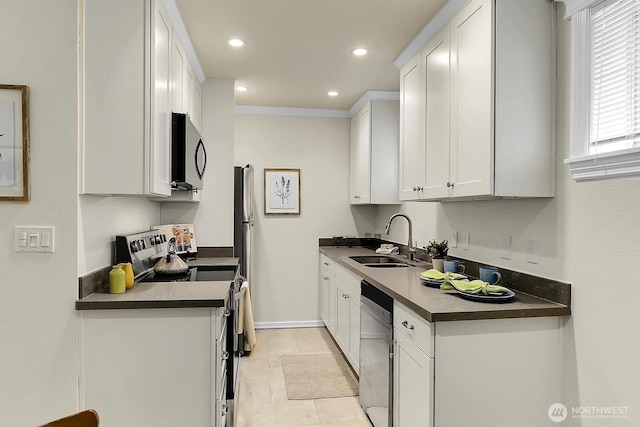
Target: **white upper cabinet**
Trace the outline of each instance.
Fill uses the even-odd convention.
[[[81,171],[79,190],[80,194],[167,196],[171,195],[171,112],[184,110],[184,72],[191,67],[180,42],[174,34],[173,24],[162,0],[82,0],[81,42],[82,72],[81,105],[82,124],[80,157]],[[200,107],[190,98],[187,111],[194,115],[200,125]],[[191,81],[191,93],[195,86]]]
[[[421,85],[422,67],[420,54],[416,54],[401,70],[400,89],[400,145],[399,196],[400,200],[411,200],[418,199],[425,184],[424,172],[425,168],[424,160],[425,156],[422,140],[422,92]]]
[[[422,94],[424,109],[424,132],[425,156],[419,157],[420,160],[424,159],[425,171],[424,189],[420,195],[423,198],[435,198],[446,197],[450,194],[447,185],[449,181],[450,149],[450,63],[449,59],[450,41],[449,26],[448,26],[426,44],[421,53],[422,69],[422,85],[425,89]]]
[[[544,1],[512,0],[471,0],[442,31],[427,42],[419,54],[421,61],[419,66],[413,58],[401,71],[401,99],[411,99],[416,88],[409,72],[419,69],[421,76],[419,92],[421,108],[408,109],[404,100],[401,119],[402,151],[401,179],[418,174],[413,157],[419,150],[407,144],[407,135],[416,136],[420,125],[419,144],[424,150],[420,160],[424,166],[424,185],[416,184],[418,191],[413,191],[410,185],[400,186],[403,200],[436,200],[505,197],[554,197],[555,184],[553,115],[554,107],[553,80],[555,73],[553,29],[555,14],[553,4]],[[417,126],[415,116],[419,109],[420,113]]]
[[[398,204],[398,135],[399,105],[398,101],[378,100],[372,100],[357,113],[353,117],[351,123],[351,181],[350,204]]]

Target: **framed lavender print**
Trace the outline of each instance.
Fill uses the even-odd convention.
[[[286,169],[264,168],[264,191],[265,215],[300,215],[300,169]]]
[[[0,85],[0,201],[10,201],[25,202],[29,201],[29,87],[22,85]]]

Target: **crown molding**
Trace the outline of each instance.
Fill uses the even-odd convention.
[[[319,109],[307,108],[283,107],[257,106],[238,105],[235,108],[236,114],[248,114],[263,115],[286,116],[309,117],[334,118],[351,118],[350,110]]]
[[[351,108],[349,111],[351,118],[359,111],[363,108],[366,103],[373,100],[385,100],[400,101],[400,91],[383,91],[367,90],[361,97]]]
[[[393,61],[394,65],[399,69],[411,59],[424,45],[428,41],[447,25],[451,20],[470,0],[448,0],[425,26]]]

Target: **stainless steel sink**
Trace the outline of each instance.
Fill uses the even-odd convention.
[[[396,258],[384,255],[371,255],[369,256],[355,256],[349,257],[353,260],[368,267],[381,268],[396,268],[409,267],[410,265]]]

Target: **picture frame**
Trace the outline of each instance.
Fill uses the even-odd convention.
[[[300,169],[284,168],[264,168],[264,211],[265,215],[300,215],[300,203],[301,173]]]
[[[25,85],[8,85],[0,84],[0,201],[21,202],[28,202],[30,197],[29,170],[29,87]]]

